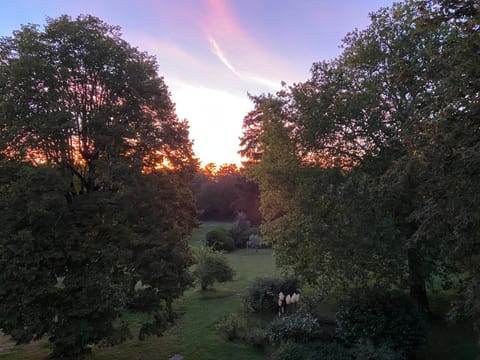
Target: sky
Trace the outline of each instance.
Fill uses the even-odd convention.
[[[217,164],[230,163],[240,164],[241,159],[238,154],[243,118],[254,107],[247,94],[273,93],[281,88],[282,81],[288,84],[298,83],[307,80],[312,63],[331,59],[341,54],[341,41],[346,34],[356,28],[363,29],[369,24],[369,13],[392,4],[391,0],[148,0],[0,0],[0,36],[9,36],[23,24],[33,23],[43,25],[47,17],[54,18],[65,13],[73,18],[81,14],[91,14],[112,25],[121,26],[123,38],[133,46],[156,56],[160,74],[169,88],[179,117],[188,120],[194,152],[203,165],[212,162]]]

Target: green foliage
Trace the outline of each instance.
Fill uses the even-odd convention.
[[[402,351],[396,352],[391,348],[385,344],[380,344],[376,346],[370,341],[364,341],[355,344],[351,349],[352,354],[354,355],[354,359],[359,360],[373,360],[371,359],[380,360],[403,360],[406,358],[404,353]]]
[[[278,310],[278,296],[281,291],[286,295],[298,292],[299,283],[297,279],[293,278],[285,278],[287,279],[266,277],[267,278],[256,278],[248,288],[243,300],[244,308],[247,312],[258,313],[263,312],[276,313]]]
[[[235,250],[235,245],[234,240],[226,229],[222,228],[216,228],[206,233],[206,245],[211,248],[218,251],[227,251],[227,252]]]
[[[234,241],[236,248],[245,248],[250,235],[259,233],[259,230],[256,228],[251,226],[249,221],[244,219],[239,219],[235,224],[230,230],[230,233]]]
[[[254,328],[250,328],[246,334],[244,339],[246,343],[256,348],[261,348],[261,349],[265,347],[269,344],[269,337],[268,330],[260,327],[252,327]]]
[[[385,346],[408,355],[426,341],[426,323],[423,315],[417,306],[405,295],[401,293],[389,293],[380,291],[356,289],[348,298],[340,302],[336,317],[338,338],[350,346],[358,342],[370,342],[375,346]]]
[[[366,360],[402,360],[404,358],[386,346],[375,347],[371,344],[357,344],[350,349],[341,344],[333,342],[329,343],[315,341],[308,343],[301,343],[290,341],[280,345],[273,355],[273,359],[278,360]]]
[[[213,220],[224,221],[228,220],[233,221],[236,215],[235,210],[232,206],[233,202],[237,199],[236,189],[236,185],[241,176],[235,167],[235,171],[224,173],[217,175],[212,174],[209,176],[203,173],[197,173],[195,184],[195,196],[197,201],[197,205],[200,211],[200,219],[209,221]]]
[[[195,166],[187,124],[176,117],[166,84],[157,73],[157,64],[153,58],[131,46],[121,39],[119,29],[91,16],[81,16],[74,20],[64,16],[49,20],[43,30],[33,24],[25,26],[10,37],[0,38],[0,117],[3,123],[0,143],[0,318],[1,330],[23,344],[46,336],[53,344],[53,357],[73,358],[91,350],[92,345],[99,343],[113,344],[126,339],[130,333],[119,318],[122,310],[135,298],[141,298],[141,311],[151,314],[152,322],[144,324],[141,334],[161,334],[173,317],[171,304],[193,282],[187,270],[192,261],[186,240],[194,224],[196,212],[189,186]],[[134,285],[139,281],[147,286],[135,292]],[[165,163],[171,166],[160,170],[156,165]]]
[[[308,313],[295,313],[287,316],[276,318],[271,324],[269,330],[269,337],[271,342],[276,345],[286,342],[290,340],[299,343],[307,343],[319,338],[321,329],[318,320]]]
[[[200,283],[202,290],[205,290],[216,282],[225,282],[232,281],[235,274],[235,272],[229,264],[227,258],[223,254],[208,247],[201,247],[196,249],[194,253],[196,264],[194,271],[194,275]]]
[[[478,287],[480,245],[479,197],[476,190],[480,187],[480,145],[478,95],[480,68],[475,60],[480,46],[478,1],[470,0],[458,2],[448,0],[426,1],[407,0],[371,14],[371,22],[366,30],[354,30],[344,38],[342,55],[332,60],[312,64],[310,79],[285,88],[277,93],[251,97],[256,108],[245,116],[242,153],[257,162],[248,175],[260,185],[261,209],[265,222],[262,226],[262,236],[273,243],[278,263],[323,288],[375,285],[388,289],[392,286],[409,289],[411,297],[428,312],[427,283],[431,277],[440,273],[468,273],[472,276],[462,291],[463,312],[480,322]]]
[[[290,341],[280,345],[273,355],[273,359],[278,360],[352,360],[356,359],[353,355],[351,350],[346,348],[340,344],[334,343],[313,342],[309,343],[301,343]],[[371,358],[376,360],[380,360],[380,358]]]
[[[311,359],[314,355],[314,351],[310,345],[310,344],[301,343],[297,343],[292,341],[288,341],[288,342],[281,344],[275,351],[271,357],[275,360],[304,360]]]
[[[259,213],[259,197],[258,186],[254,183],[247,180],[243,169],[238,169],[235,164],[223,164],[218,168],[213,164],[208,164],[196,174],[192,187],[197,203],[199,210],[199,216],[201,220],[233,221],[237,217],[241,216],[253,223],[257,224],[261,222],[261,216]]]
[[[217,323],[215,327],[217,331],[225,340],[229,341],[240,340],[245,338],[248,331],[248,325],[246,319],[240,315],[236,313],[232,313],[225,316]]]

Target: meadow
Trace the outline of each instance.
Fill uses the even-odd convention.
[[[114,347],[96,347],[93,352],[87,359],[92,360],[130,359],[139,360],[168,359],[176,354],[181,354],[187,360],[208,360],[219,359],[240,360],[249,359],[254,360],[266,359],[267,355],[263,352],[241,343],[226,342],[215,329],[215,325],[226,315],[239,311],[245,290],[255,277],[259,277],[280,275],[280,271],[275,265],[271,249],[261,249],[257,252],[241,249],[226,255],[236,272],[235,281],[224,284],[215,284],[213,289],[203,292],[197,286],[188,290],[176,305],[180,316],[175,325],[165,332],[163,337],[150,337],[143,341],[134,338]],[[434,320],[430,326],[427,345],[422,349],[421,356],[426,359],[451,360],[474,360],[479,353],[475,335],[469,322],[450,324],[442,320]],[[0,360],[44,360],[50,350],[47,341],[40,341],[27,345],[15,346],[5,337],[0,337]],[[232,223],[208,222],[195,229],[191,241],[191,247],[201,246],[207,232],[216,226],[229,227]],[[125,314],[134,329],[138,329],[138,325],[142,319],[139,315]],[[448,306],[444,298],[433,303],[438,307]]]

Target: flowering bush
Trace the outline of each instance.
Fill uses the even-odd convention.
[[[263,311],[267,312],[276,313],[278,310],[278,296],[280,292],[287,294],[292,294],[297,291],[298,287],[299,287],[298,280],[293,278],[284,279],[272,278],[256,278],[248,289],[243,301],[245,310],[248,312],[258,313]]]
[[[290,340],[306,343],[319,337],[321,333],[318,321],[311,315],[307,313],[302,314],[297,313],[273,320],[269,330],[269,336],[271,343],[278,344]]]

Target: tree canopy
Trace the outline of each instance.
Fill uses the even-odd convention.
[[[173,319],[172,303],[192,281],[187,269],[193,261],[186,240],[195,222],[196,211],[189,186],[196,168],[186,122],[178,119],[166,85],[160,76],[155,59],[122,40],[119,28],[111,26],[92,16],[81,16],[75,19],[63,16],[48,20],[45,26],[27,25],[0,40],[0,301],[0,328],[21,344],[46,336],[54,343],[53,356],[74,357],[88,351],[91,345],[103,341],[114,343],[129,335],[126,325],[119,320],[122,310],[128,307],[150,314],[150,319],[142,328],[140,335],[160,334]]]
[[[244,120],[243,152],[262,159],[249,173],[259,184],[261,193],[261,209],[266,222],[263,226],[264,237],[274,242],[277,260],[308,280],[327,286],[375,285],[386,287],[409,288],[411,296],[428,311],[427,284],[437,275],[459,273],[467,277],[462,293],[464,311],[479,321],[480,314],[478,310],[479,200],[477,193],[480,183],[479,148],[479,64],[474,60],[479,54],[479,4],[475,1],[406,1],[372,14],[368,29],[353,31],[344,38],[342,54],[337,59],[313,64],[310,79],[286,88],[277,93],[253,97],[255,108]],[[448,285],[449,276],[445,275],[443,284]]]
[[[254,224],[259,224],[261,221],[261,216],[258,209],[259,205],[259,201],[258,186],[253,182],[246,179],[245,172],[245,168],[239,168],[234,164],[224,164],[216,168],[215,164],[207,164],[204,168],[199,171],[195,176],[192,188],[195,196],[199,213],[199,219],[204,220],[231,221],[238,218],[244,218]]]

